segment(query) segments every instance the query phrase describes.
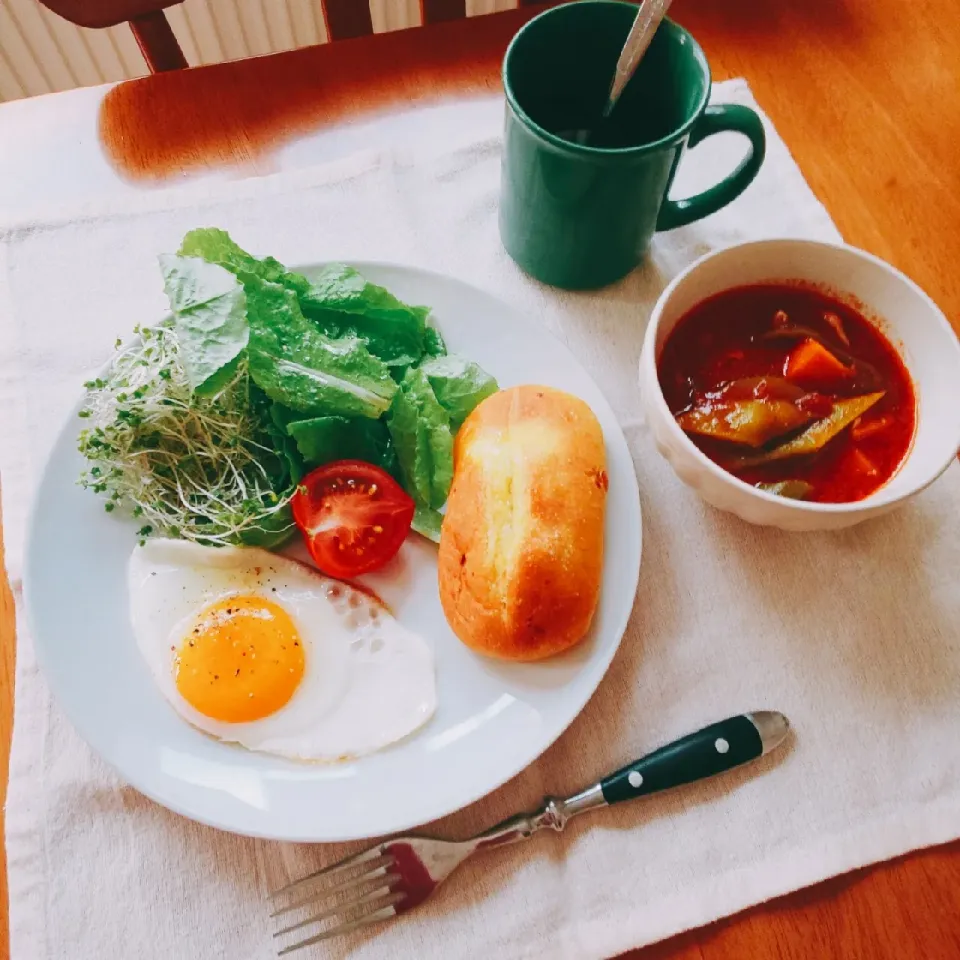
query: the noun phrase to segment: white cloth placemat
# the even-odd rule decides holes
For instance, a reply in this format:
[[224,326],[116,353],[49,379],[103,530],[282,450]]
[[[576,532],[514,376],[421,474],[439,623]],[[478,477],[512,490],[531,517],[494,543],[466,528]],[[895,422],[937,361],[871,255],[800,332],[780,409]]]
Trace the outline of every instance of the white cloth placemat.
[[[960,835],[960,584],[960,472],[956,467],[916,500],[890,516],[833,535],[796,535],[753,527],[703,505],[660,460],[638,416],[636,366],[646,318],[660,290],[691,258],[734,241],[781,235],[839,239],[770,124],[767,160],[758,179],[738,201],[702,223],[657,237],[646,265],[619,284],[596,293],[568,294],[538,285],[522,275],[501,249],[496,226],[502,104],[481,101],[462,105],[457,129],[420,123],[417,139],[294,174],[147,194],[0,227],[0,445],[8,564],[18,598],[25,506],[45,451],[85,377],[107,357],[115,337],[165,311],[155,254],[176,249],[183,232],[198,225],[223,226],[246,248],[293,263],[332,258],[397,260],[453,274],[493,291],[565,340],[602,386],[631,441],[643,500],[644,554],[635,613],[610,673],[579,719],[546,755],[499,791],[435,827],[450,836],[487,825],[552,793],[568,792],[670,738],[739,711],[770,706],[788,713],[797,732],[788,750],[725,778],[574,821],[563,836],[545,836],[467,864],[432,902],[377,932],[316,951],[316,957],[601,958],[648,943],[843,871]],[[345,848],[294,846],[234,837],[179,819],[125,786],[91,753],[50,699],[21,620],[7,827],[12,960],[191,957],[265,960],[275,954],[264,894],[288,879],[342,855]],[[711,139],[685,158],[678,194],[713,179],[742,149],[733,137]],[[744,82],[718,85],[716,99],[754,103]]]

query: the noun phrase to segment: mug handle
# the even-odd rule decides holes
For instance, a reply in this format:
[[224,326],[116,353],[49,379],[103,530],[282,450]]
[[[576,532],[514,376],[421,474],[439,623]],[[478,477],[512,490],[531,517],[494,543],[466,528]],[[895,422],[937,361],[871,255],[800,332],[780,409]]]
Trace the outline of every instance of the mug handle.
[[751,141],[748,154],[731,174],[712,187],[692,197],[680,200],[665,199],[658,216],[656,231],[664,231],[683,226],[713,213],[737,198],[756,177],[765,155],[765,133],[759,116],[750,107],[734,104],[709,105],[695,123],[689,137],[688,146],[692,148],[711,135],[722,132],[732,131],[744,134]]

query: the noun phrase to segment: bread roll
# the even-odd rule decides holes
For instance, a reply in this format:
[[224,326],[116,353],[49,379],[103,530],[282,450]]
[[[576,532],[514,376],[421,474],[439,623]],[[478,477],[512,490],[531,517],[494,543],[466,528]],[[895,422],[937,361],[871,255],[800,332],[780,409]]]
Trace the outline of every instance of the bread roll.
[[439,546],[439,592],[446,618],[459,639],[478,652],[509,660],[536,660],[556,654],[576,644],[587,632],[597,604],[602,573],[604,516],[607,482],[603,434],[599,422],[585,402],[560,390],[538,386],[523,386],[497,392],[478,405],[457,433],[454,454],[455,471]]

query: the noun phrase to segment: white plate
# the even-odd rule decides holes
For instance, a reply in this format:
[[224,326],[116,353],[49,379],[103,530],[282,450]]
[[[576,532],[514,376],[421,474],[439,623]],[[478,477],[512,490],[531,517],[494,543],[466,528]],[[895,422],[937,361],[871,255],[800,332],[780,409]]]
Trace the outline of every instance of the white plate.
[[125,569],[135,538],[135,523],[106,514],[99,498],[75,485],[83,462],[74,445],[81,422],[72,416],[59,436],[40,483],[29,532],[25,576],[26,605],[39,661],[59,702],[81,735],[129,783],[164,806],[196,820],[236,833],[295,841],[337,841],[376,836],[404,830],[455,811],[490,792],[535,760],[571,723],[598,686],[620,643],[634,600],[641,553],[641,525],[638,486],[627,443],[601,391],[564,346],[492,296],[459,281],[410,267],[357,263],[364,275],[409,302],[428,304],[451,350],[476,360],[505,386],[534,382],[555,386],[584,398],[600,420],[605,435],[609,477],[604,574],[600,604],[588,638],[566,655],[537,664],[504,664],[472,653],[450,632],[439,603],[434,545],[411,536],[387,571],[365,578],[409,628],[421,633],[434,647],[440,704],[433,719],[416,735],[379,753],[341,764],[299,764],[216,742],[185,724],[162,698],[137,650],[128,620]]

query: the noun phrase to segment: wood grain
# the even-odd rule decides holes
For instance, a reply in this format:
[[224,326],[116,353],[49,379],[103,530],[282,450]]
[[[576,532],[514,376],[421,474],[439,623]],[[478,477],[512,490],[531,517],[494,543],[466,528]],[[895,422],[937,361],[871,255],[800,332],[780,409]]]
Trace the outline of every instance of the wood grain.
[[[511,12],[478,18],[439,23],[430,27],[368,36],[283,54],[133,80],[112,88],[103,99],[99,116],[99,133],[104,152],[120,176],[140,182],[161,181],[214,168],[243,167],[248,172],[272,172],[278,148],[308,133],[344,120],[401,105],[408,108],[449,96],[490,94],[499,89],[499,64],[508,39],[524,15]],[[335,9],[328,0],[329,16]]]
[[[717,79],[744,75],[848,241],[894,262],[926,288],[960,330],[960,126],[960,18],[943,2],[914,0],[907,16],[898,0],[676,0],[673,15],[692,30],[705,48]],[[510,36],[535,10],[526,9],[473,20],[444,23],[256,60],[146,78],[115,87],[102,99],[79,95],[42,98],[32,110],[0,110],[0,141],[18,144],[17,152],[0,153],[0,204],[8,170],[22,171],[31,151],[71,153],[74,197],[83,198],[91,183],[150,189],[200,173],[228,177],[311,163],[310,135],[324,126],[376,110],[498,90],[500,59]],[[840,878],[629,956],[633,960],[952,960],[960,956],[960,844],[951,844]],[[10,727],[13,622],[8,593],[0,593],[0,741],[5,751]],[[78,135],[79,123],[93,123],[99,109],[100,144]],[[296,139],[295,160],[278,159],[278,148]]]
[[960,877],[960,850],[955,844],[851,873],[654,946],[626,954],[621,960],[862,960],[956,960],[960,955],[960,926],[956,918],[956,885]]

